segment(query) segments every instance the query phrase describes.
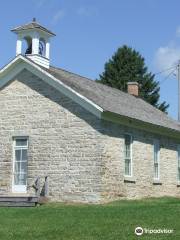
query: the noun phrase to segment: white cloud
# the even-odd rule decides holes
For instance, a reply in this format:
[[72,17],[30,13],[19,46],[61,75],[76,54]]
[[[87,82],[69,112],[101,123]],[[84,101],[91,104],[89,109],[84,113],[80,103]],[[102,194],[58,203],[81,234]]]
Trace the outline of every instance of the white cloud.
[[98,11],[97,8],[90,6],[92,7],[88,6],[82,6],[77,9],[77,14],[81,16],[84,16],[89,17],[97,15]]
[[[164,70],[172,67],[176,65],[180,59],[180,47],[179,43],[180,33],[180,26],[178,26],[176,30],[174,39],[165,46],[162,46],[158,48],[155,54],[155,61],[156,67],[159,71],[163,71]],[[169,72],[165,72],[166,75]]]
[[[162,47],[158,48],[155,55],[155,62],[156,66],[160,71],[163,70],[167,69],[173,66],[175,66],[180,59],[180,46],[176,46],[176,45],[169,44],[169,45]],[[167,74],[167,73],[168,72],[164,73]]]
[[64,18],[66,14],[64,10],[61,9],[57,11],[54,15],[52,21],[53,24],[56,24],[60,19]]

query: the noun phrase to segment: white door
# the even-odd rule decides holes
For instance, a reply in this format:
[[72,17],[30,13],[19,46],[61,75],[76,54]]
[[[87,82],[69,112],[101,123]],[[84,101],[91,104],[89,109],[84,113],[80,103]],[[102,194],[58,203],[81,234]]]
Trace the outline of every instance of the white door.
[[28,144],[28,139],[26,138],[16,138],[14,139],[13,150],[13,173],[12,190],[13,192],[22,193],[26,193],[27,189],[27,164],[28,156],[27,158]]

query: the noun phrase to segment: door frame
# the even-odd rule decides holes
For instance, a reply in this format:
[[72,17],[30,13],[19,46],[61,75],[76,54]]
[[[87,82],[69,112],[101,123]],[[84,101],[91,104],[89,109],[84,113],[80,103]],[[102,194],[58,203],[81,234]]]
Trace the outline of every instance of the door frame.
[[[27,168],[26,171],[26,184],[24,185],[15,185],[14,182],[15,166],[15,150],[19,148],[20,149],[27,149],[28,152],[29,140],[30,139],[26,136],[19,136],[17,137],[13,137],[13,157],[12,166],[13,164],[12,169],[12,193],[27,193]],[[27,141],[27,146],[23,147],[25,146],[16,146],[16,140],[18,139],[26,139]],[[27,158],[27,162],[28,164],[28,160]]]

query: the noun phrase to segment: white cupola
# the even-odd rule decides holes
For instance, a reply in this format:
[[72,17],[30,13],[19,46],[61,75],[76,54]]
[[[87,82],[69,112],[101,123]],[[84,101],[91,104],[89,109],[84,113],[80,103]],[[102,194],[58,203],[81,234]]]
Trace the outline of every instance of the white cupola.
[[[34,17],[31,23],[21,26],[15,28],[11,30],[13,32],[17,34],[16,55],[16,56],[20,54],[24,55],[29,58],[36,63],[44,67],[49,68],[50,60],[50,38],[56,35],[44,27],[37,23],[35,18]],[[27,46],[24,52],[23,48],[23,42],[25,41]]]

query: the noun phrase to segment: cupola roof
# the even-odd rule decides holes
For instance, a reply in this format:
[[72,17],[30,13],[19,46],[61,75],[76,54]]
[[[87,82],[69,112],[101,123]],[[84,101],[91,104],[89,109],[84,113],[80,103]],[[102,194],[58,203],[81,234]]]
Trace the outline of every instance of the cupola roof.
[[49,30],[38,23],[37,23],[35,18],[33,18],[32,22],[29,23],[24,25],[19,26],[11,30],[12,32],[19,33],[21,31],[33,29],[36,29],[47,33],[52,36],[56,36],[54,33]]

